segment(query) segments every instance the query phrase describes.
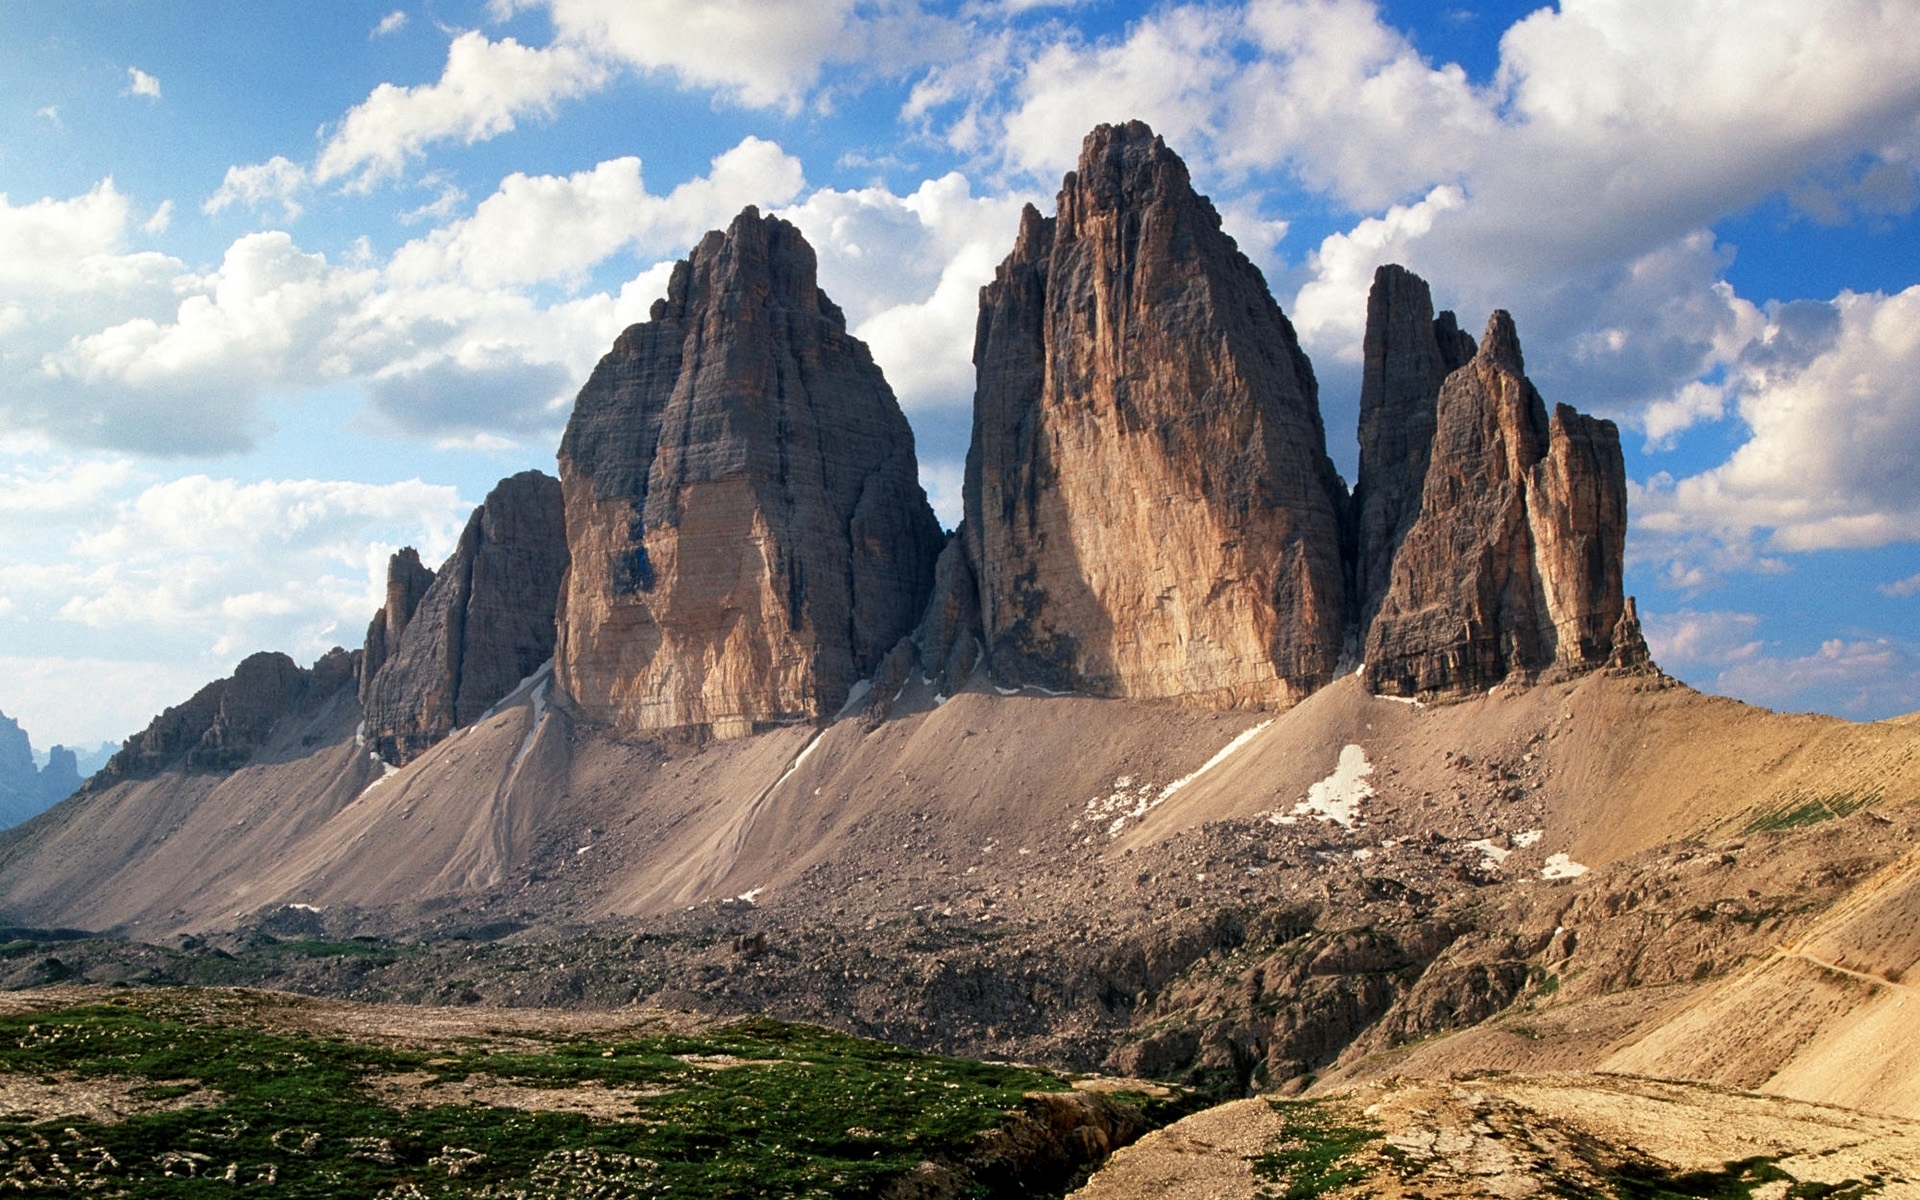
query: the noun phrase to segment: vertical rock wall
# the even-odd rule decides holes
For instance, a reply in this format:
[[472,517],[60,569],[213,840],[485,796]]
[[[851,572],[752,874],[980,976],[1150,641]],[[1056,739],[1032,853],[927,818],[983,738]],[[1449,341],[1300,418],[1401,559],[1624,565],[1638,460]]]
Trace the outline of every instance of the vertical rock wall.
[[814,252],[793,225],[749,208],[724,232],[711,232],[676,270],[648,322],[625,330],[580,394],[559,453],[572,558],[561,608],[556,676],[583,711],[631,732],[696,729],[734,737],[764,724],[830,717],[893,644],[913,629],[929,591],[942,536],[918,481],[911,429],[865,345],[846,333],[844,315],[817,286]]
[[1347,620],[1339,531],[1345,491],[1327,458],[1312,369],[1257,269],[1222,231],[1216,210],[1192,189],[1184,164],[1144,123],[1094,129],[1060,192],[1055,219],[1026,210],[1014,250],[982,292],[975,351],[977,387],[963,526],[991,668],[1001,682],[1229,707],[1292,703],[1332,678]]
[[1372,690],[1394,694],[1463,694],[1514,679],[1522,681],[1602,667],[1612,658],[1616,638],[1638,640],[1637,625],[1623,633],[1628,612],[1621,585],[1626,509],[1624,466],[1615,425],[1559,405],[1551,413],[1526,377],[1518,338],[1510,316],[1496,311],[1474,358],[1447,377],[1437,399],[1435,431],[1416,515],[1389,562],[1388,583],[1365,637],[1366,681]]
[[[432,578],[379,669],[368,677],[363,666],[362,694],[366,736],[383,759],[405,763],[461,725],[470,724],[553,654],[555,608],[568,557],[560,487],[554,478],[530,470],[501,481],[469,519],[453,554]],[[390,570],[389,610],[395,593]]]

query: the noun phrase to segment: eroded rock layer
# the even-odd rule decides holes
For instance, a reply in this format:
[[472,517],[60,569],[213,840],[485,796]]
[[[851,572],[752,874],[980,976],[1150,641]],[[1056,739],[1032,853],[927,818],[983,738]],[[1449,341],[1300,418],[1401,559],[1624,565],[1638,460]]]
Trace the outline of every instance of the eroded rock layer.
[[1212,204],[1193,190],[1184,164],[1146,125],[1136,122],[1093,130],[1061,190],[1055,219],[1026,209],[1014,250],[982,292],[975,351],[977,386],[963,525],[991,670],[1000,682],[1228,707],[1292,703],[1332,678],[1347,617],[1339,535],[1344,489],[1328,459],[1312,369],[1259,272],[1223,231]]
[[761,725],[830,717],[893,645],[914,628],[928,594],[942,536],[918,481],[911,429],[865,345],[847,333],[841,310],[817,287],[815,254],[794,225],[748,208],[723,232],[710,232],[672,274],[667,298],[655,304],[649,321],[626,329],[580,393],[559,453],[573,563],[563,599],[555,673],[582,710],[629,732],[698,728],[731,737]]
[[1615,424],[1557,404],[1551,414],[1525,375],[1517,332],[1508,313],[1497,311],[1472,361],[1447,376],[1437,401],[1435,431],[1417,513],[1391,560],[1389,581],[1364,640],[1368,688],[1393,695],[1463,694],[1514,679],[1524,681],[1607,666],[1619,640],[1624,658],[1645,659],[1621,591],[1627,489]]
[[1435,315],[1427,282],[1399,265],[1379,266],[1368,299],[1359,426],[1359,472],[1353,495],[1354,533],[1354,601],[1361,629],[1368,627],[1387,589],[1393,555],[1418,514],[1435,431],[1437,400],[1446,377],[1473,357],[1477,348],[1471,336],[1459,330],[1452,311]]
[[363,706],[367,703],[372,682],[398,645],[408,622],[434,579],[434,573],[421,563],[416,549],[408,545],[394,553],[389,559],[385,601],[370,622],[364,643],[359,694]]
[[[386,660],[362,687],[366,737],[385,760],[402,764],[459,727],[472,722],[553,654],[556,601],[568,559],[559,482],[539,472],[527,471],[501,481],[471,516],[454,551],[403,622]],[[393,621],[395,587],[390,569],[388,620]],[[403,591],[410,576],[402,563]]]
[[165,709],[142,732],[127,739],[121,748],[85,786],[98,791],[124,779],[150,778],[171,767],[194,771],[229,771],[246,764],[283,718],[310,710],[355,682],[358,656],[336,647],[316,661],[312,669],[303,669],[282,652],[260,652],[241,660],[232,676],[211,682],[182,704]]

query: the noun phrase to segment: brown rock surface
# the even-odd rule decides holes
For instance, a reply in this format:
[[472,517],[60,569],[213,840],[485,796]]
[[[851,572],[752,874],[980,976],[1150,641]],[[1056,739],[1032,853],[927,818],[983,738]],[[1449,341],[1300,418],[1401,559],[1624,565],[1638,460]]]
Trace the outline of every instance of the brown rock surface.
[[1477,348],[1472,338],[1459,330],[1451,311],[1434,315],[1428,284],[1399,265],[1378,267],[1368,301],[1359,433],[1359,473],[1353,496],[1355,534],[1354,597],[1361,630],[1368,627],[1387,589],[1393,556],[1418,514],[1434,436],[1438,398],[1446,377],[1472,358]]
[[[362,687],[366,737],[385,760],[402,764],[457,728],[472,722],[553,654],[556,601],[568,557],[559,482],[534,470],[502,480],[470,517],[453,554],[433,577],[383,664]],[[388,610],[394,610],[395,587],[390,573]],[[419,578],[402,574],[403,590]]]
[[942,538],[918,480],[911,430],[865,345],[847,334],[843,314],[817,286],[815,254],[793,225],[749,208],[724,232],[710,232],[676,271],[649,321],[625,330],[580,394],[559,454],[573,564],[564,593],[556,671],[563,687],[586,713],[631,732],[696,727],[731,737],[762,725],[831,717],[861,678],[914,626],[925,604]]
[[372,681],[398,646],[407,624],[434,579],[434,573],[420,563],[417,550],[409,545],[394,553],[389,560],[385,602],[369,624],[362,655],[359,694],[363,706],[368,702]]
[[1502,310],[1493,315],[1475,358],[1446,378],[1437,403],[1436,428],[1418,512],[1392,560],[1387,589],[1365,637],[1366,677],[1370,690],[1402,695],[1471,693],[1512,678],[1525,681],[1607,665],[1625,608],[1621,585],[1626,509],[1625,469],[1614,424],[1557,404],[1551,416],[1526,376],[1513,320]]
[[1175,698],[1222,708],[1292,703],[1332,678],[1346,619],[1339,523],[1345,492],[1327,458],[1312,369],[1258,271],[1221,229],[1217,211],[1193,190],[1184,164],[1146,125],[1095,128],[1059,194],[1057,218],[1026,210],[1014,250],[982,293],[975,352],[977,387],[964,521],[991,668],[1000,682],[1139,698]]
[[352,684],[354,676],[353,656],[337,647],[317,661],[311,671],[301,669],[289,656],[278,652],[255,653],[238,664],[233,675],[208,684],[183,703],[166,709],[140,733],[132,736],[87,785],[101,789],[125,779],[150,778],[173,766],[192,771],[229,771],[244,765],[268,740],[276,725],[285,717],[311,709]]

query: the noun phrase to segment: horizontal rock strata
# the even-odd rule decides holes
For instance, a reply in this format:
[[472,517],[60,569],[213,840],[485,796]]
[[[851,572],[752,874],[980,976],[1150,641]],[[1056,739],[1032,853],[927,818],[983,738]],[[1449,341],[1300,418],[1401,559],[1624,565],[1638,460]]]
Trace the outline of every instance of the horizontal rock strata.
[[398,567],[400,604],[395,604],[395,572],[390,569],[389,602],[369,630],[367,659],[372,660],[376,635],[389,637],[396,624],[402,629],[387,658],[362,688],[366,738],[385,760],[403,764],[457,728],[471,723],[553,655],[557,597],[568,559],[560,485],[553,477],[529,470],[501,481],[471,516],[452,555],[432,578],[411,613],[395,618],[420,575],[404,562]]
[[997,681],[1123,697],[1166,698],[1215,707],[1285,705],[1332,678],[1347,618],[1339,531],[1345,491],[1327,458],[1312,369],[1258,271],[1221,229],[1218,213],[1192,187],[1185,166],[1143,123],[1095,129],[1059,193],[1056,218],[1025,210],[1014,250],[982,292],[975,347],[977,393],[965,484],[964,533],[989,663]]
[[911,430],[865,345],[847,333],[843,314],[817,285],[815,254],[794,225],[749,208],[724,232],[711,232],[673,272],[667,298],[654,304],[650,320],[625,330],[581,392],[560,449],[560,466],[572,560],[561,610],[556,677],[583,712],[628,731],[700,730],[731,737],[763,725],[828,718],[917,621],[928,594],[942,535],[919,484]]

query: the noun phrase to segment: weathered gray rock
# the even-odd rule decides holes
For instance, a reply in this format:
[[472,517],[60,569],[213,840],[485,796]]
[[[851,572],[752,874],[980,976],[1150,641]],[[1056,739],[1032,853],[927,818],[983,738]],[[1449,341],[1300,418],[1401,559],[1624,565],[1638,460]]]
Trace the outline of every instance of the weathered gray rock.
[[649,321],[625,330],[580,393],[559,454],[573,564],[563,598],[555,675],[585,713],[631,732],[693,729],[734,737],[761,725],[829,718],[915,623],[927,598],[942,536],[918,481],[911,429],[866,347],[847,333],[843,314],[817,286],[815,254],[794,225],[748,208],[724,232],[710,232],[675,270]]
[[233,675],[207,684],[184,703],[167,708],[140,733],[132,736],[85,786],[93,790],[127,778],[150,778],[170,768],[217,772],[230,771],[243,766],[267,743],[276,725],[288,716],[311,711],[337,693],[352,687],[356,675],[355,656],[337,646],[317,661],[311,670],[303,670],[285,653],[262,651],[239,662]]
[[404,764],[457,728],[473,722],[553,654],[557,597],[568,559],[560,485],[553,477],[529,470],[501,481],[471,516],[454,551],[416,604],[389,656],[363,687],[365,736],[384,760]]
[[1391,560],[1388,585],[1365,637],[1366,681],[1374,691],[1403,695],[1461,695],[1512,680],[1524,682],[1606,666],[1627,609],[1621,586],[1626,512],[1625,472],[1615,425],[1559,404],[1550,415],[1527,377],[1512,318],[1496,311],[1474,358],[1447,377],[1437,401],[1436,428],[1417,513]]
[[1312,369],[1259,272],[1223,231],[1213,206],[1193,190],[1184,164],[1146,125],[1095,128],[1061,190],[1055,219],[1026,209],[1014,250],[982,293],[975,348],[977,386],[963,525],[990,667],[1001,682],[1222,707],[1282,705],[1297,701],[1332,678],[1347,621],[1340,530],[1345,491],[1327,458]]
[[1354,534],[1354,600],[1360,629],[1368,628],[1387,589],[1394,554],[1418,514],[1436,426],[1436,406],[1445,377],[1471,359],[1477,349],[1471,337],[1460,331],[1450,310],[1435,316],[1427,283],[1401,266],[1389,264],[1378,268],[1369,294],[1359,424],[1359,472],[1352,499]]
[[375,614],[368,628],[361,661],[360,698],[364,707],[368,701],[372,681],[397,647],[414,612],[434,579],[434,572],[422,565],[415,547],[407,546],[394,553],[389,560],[385,603]]

